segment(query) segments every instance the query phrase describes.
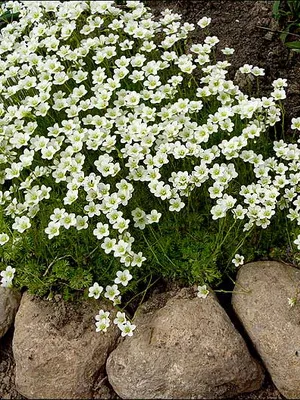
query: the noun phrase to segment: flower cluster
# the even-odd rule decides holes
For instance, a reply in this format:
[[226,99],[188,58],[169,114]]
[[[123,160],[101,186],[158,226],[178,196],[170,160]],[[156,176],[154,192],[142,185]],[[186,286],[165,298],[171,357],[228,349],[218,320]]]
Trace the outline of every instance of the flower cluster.
[[[285,98],[286,79],[276,79],[269,97],[258,98],[245,94],[227,77],[228,61],[212,62],[214,49],[219,40],[214,36],[207,36],[203,43],[191,45],[187,53],[181,46],[195,26],[181,21],[181,16],[166,9],[159,20],[155,20],[144,4],[137,1],[126,1],[126,7],[119,7],[110,1],[32,2],[7,1],[2,7],[19,13],[20,19],[2,28],[0,46],[0,205],[13,233],[0,232],[0,244],[5,246],[11,235],[26,234],[36,226],[50,241],[66,230],[81,232],[90,228],[102,251],[115,257],[125,269],[119,270],[112,286],[102,287],[96,281],[89,291],[89,297],[99,298],[102,293],[116,305],[121,301],[119,285],[126,286],[132,278],[132,267],[141,267],[146,260],[142,252],[136,250],[134,233],[160,221],[162,213],[137,200],[142,187],[157,204],[165,204],[167,211],[178,213],[186,206],[192,192],[207,187],[212,219],[218,220],[230,215],[236,220],[243,221],[244,231],[250,231],[255,225],[266,229],[277,209],[287,209],[289,219],[300,225],[300,196],[299,192],[300,152],[299,143],[289,145],[281,140],[274,142],[273,155],[268,157],[255,151],[255,145],[281,118],[280,100]],[[131,335],[134,328],[121,312],[114,321],[125,335]],[[109,313],[102,310],[96,318],[97,330],[105,332],[110,323]],[[240,165],[245,165],[253,175],[251,183],[239,182]],[[262,69],[245,64],[240,72],[257,76],[265,74]],[[210,18],[203,17],[197,25],[203,29],[209,25]],[[41,214],[47,215],[47,226],[40,227],[38,221]],[[293,129],[299,129],[299,117],[292,121]],[[223,55],[231,55],[234,49],[224,48]],[[300,248],[300,234],[294,243]]]
[[[136,327],[136,326],[126,319],[126,316],[124,312],[122,312],[118,311],[114,320],[113,321],[114,324],[117,325],[121,332],[121,337],[128,336],[132,336],[133,332]],[[110,325],[110,321],[109,317],[110,313],[109,311],[100,310],[98,316],[97,314],[95,318],[97,322],[95,323],[97,332],[101,332],[105,333]]]
[[8,288],[12,286],[12,282],[14,277],[15,272],[15,268],[10,267],[12,266],[7,266],[5,270],[0,272],[1,278],[1,287],[8,287]]

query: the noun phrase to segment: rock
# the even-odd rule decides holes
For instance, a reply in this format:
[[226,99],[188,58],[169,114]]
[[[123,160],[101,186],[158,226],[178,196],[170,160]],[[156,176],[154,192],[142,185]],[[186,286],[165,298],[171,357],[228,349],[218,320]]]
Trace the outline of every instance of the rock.
[[245,74],[238,70],[237,70],[234,77],[234,84],[238,85],[240,90],[247,92],[248,91],[252,89],[254,82],[255,84],[255,79],[253,75],[251,74]]
[[205,299],[196,298],[195,289],[181,289],[177,294],[171,293],[156,296],[140,308],[134,321],[137,327],[132,337],[126,337],[110,355],[107,361],[106,368],[109,381],[115,391],[123,399],[164,399],[219,398],[230,397],[239,393],[255,390],[261,386],[263,375],[261,368],[251,357],[245,343],[240,335],[235,329],[229,318],[212,293]]
[[13,357],[12,352],[12,345],[13,331],[11,328],[4,337],[0,341],[0,399],[26,399],[17,392],[15,388],[15,366]]
[[[299,292],[300,282],[300,270],[282,263],[265,261],[247,264],[240,269],[237,277],[235,291],[232,298],[233,307],[264,363],[274,383],[280,392],[287,398],[300,398],[300,305],[298,304],[291,308],[288,303],[288,298],[294,297]],[[247,289],[249,293],[241,295],[241,288]]]
[[269,40],[267,41],[272,41],[275,35],[275,32],[271,31],[269,31],[264,35],[264,39]]
[[[95,300],[91,300],[78,303],[71,303],[41,300],[24,293],[15,321],[15,331],[13,341],[13,350],[16,366],[16,388],[21,394],[30,399],[65,399],[92,398],[94,384],[99,386],[100,380],[105,387],[105,364],[108,354],[114,347],[120,332],[116,326],[111,326],[105,335],[95,331],[94,318],[101,307],[109,309]],[[108,398],[109,387],[106,387],[101,391],[106,394],[104,398]],[[101,392],[98,386],[97,391]]]
[[270,41],[274,39],[276,33],[277,35],[278,33],[279,27],[278,23],[275,19],[271,18],[269,21],[268,27],[263,27],[265,26],[259,27],[267,30],[269,30],[268,31],[264,37],[265,39]]
[[12,289],[8,288],[0,287],[0,338],[3,337],[13,323],[16,313],[20,303],[21,295],[20,293]]
[[[288,94],[293,95],[298,95],[300,94],[300,90],[299,83],[295,82],[295,83],[290,84],[288,88]],[[300,68],[299,71],[300,73]]]

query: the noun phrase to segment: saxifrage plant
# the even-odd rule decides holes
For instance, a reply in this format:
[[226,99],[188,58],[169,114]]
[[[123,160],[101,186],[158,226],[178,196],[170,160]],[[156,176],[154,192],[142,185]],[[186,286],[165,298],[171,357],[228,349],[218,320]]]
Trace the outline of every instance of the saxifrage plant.
[[[227,76],[228,60],[215,61],[215,48],[219,41],[216,36],[207,36],[202,43],[188,44],[189,33],[196,28],[193,24],[181,22],[181,16],[166,9],[158,21],[141,2],[127,1],[124,7],[106,1],[39,1],[8,2],[2,6],[2,12],[19,13],[19,19],[2,27],[0,46],[0,233],[2,273],[2,285],[24,287],[42,297],[59,291],[66,297],[82,291],[94,298],[107,297],[119,310],[115,320],[124,335],[131,335],[134,328],[124,313],[121,296],[127,299],[148,287],[159,277],[199,285],[199,298],[209,293],[205,284],[216,285],[237,266],[277,245],[300,249],[299,140],[288,144],[278,136],[275,141],[270,139],[269,130],[279,122],[287,83],[285,79],[274,80],[270,96],[259,97],[244,93]],[[97,330],[105,332],[110,324],[108,311],[101,310],[96,319]],[[258,78],[265,74],[262,68],[246,64],[239,69]],[[197,27],[205,30],[211,18],[202,17]],[[300,118],[293,118],[293,129],[300,130]],[[222,51],[225,58],[234,52],[226,47]]]

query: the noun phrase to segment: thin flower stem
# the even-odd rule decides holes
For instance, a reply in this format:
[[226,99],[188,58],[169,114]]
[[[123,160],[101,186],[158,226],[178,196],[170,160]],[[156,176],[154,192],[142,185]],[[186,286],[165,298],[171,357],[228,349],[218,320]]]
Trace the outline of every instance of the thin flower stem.
[[156,242],[161,249],[163,253],[166,258],[172,265],[176,267],[176,263],[175,265],[174,262],[169,258],[160,242],[159,237],[158,239],[152,227],[151,226],[149,227],[152,234],[156,240]]
[[153,248],[149,242],[148,241],[143,232],[142,235],[148,247],[156,260],[159,265],[163,267],[163,266],[160,262],[154,250],[153,249]]
[[149,291],[149,288],[156,284],[160,279],[161,278],[157,278],[154,282],[147,286],[147,288],[142,291],[143,292],[138,293],[131,298],[124,306],[121,310],[125,310],[128,305],[137,297],[141,295],[142,293],[147,292],[148,289]]
[[282,136],[283,140],[285,140],[285,111],[281,101],[279,101],[279,105],[282,115],[282,120],[281,118],[282,122],[281,121]]
[[253,226],[246,234],[243,238],[239,243],[232,254],[231,253],[230,259],[229,259],[226,267],[225,270],[225,272],[231,263],[232,261],[232,259],[234,256],[243,245],[244,244],[246,239],[252,232],[254,228]]
[[234,285],[239,287],[243,290],[242,291],[251,293],[250,292],[252,291],[249,289],[244,288],[244,286],[243,286],[232,278],[231,276],[226,273],[226,276],[232,281]]
[[221,290],[214,290],[214,292],[224,293],[237,294],[250,294],[251,292],[250,290],[240,291],[230,291],[219,289]]

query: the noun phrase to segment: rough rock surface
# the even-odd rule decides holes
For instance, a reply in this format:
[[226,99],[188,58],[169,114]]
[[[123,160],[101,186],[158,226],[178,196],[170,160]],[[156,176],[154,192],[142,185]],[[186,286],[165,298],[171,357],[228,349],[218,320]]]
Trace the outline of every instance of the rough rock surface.
[[205,299],[196,298],[195,289],[181,289],[177,294],[171,293],[155,296],[140,308],[134,321],[137,327],[133,336],[124,340],[109,356],[106,367],[109,381],[115,391],[122,398],[141,399],[160,398],[158,399],[222,398],[257,389],[261,386],[263,374],[259,365],[250,355],[245,343],[240,335],[235,329],[229,318],[212,293]]
[[[295,296],[300,286],[300,270],[286,264],[265,261],[246,264],[239,270],[236,282],[235,292],[232,298],[232,303],[236,313],[261,357],[274,383],[280,392],[287,398],[300,398],[300,303],[291,308],[288,303],[288,298]],[[241,294],[241,288],[249,291],[245,294]]]
[[14,290],[8,288],[0,287],[0,338],[3,337],[13,323],[16,313],[20,303],[21,295],[20,293]]
[[16,391],[15,384],[15,365],[12,352],[12,347],[13,327],[11,327],[5,335],[0,341],[0,399],[12,399],[16,400],[27,399]]
[[13,350],[16,366],[16,388],[21,394],[30,399],[37,398],[66,399],[93,398],[93,389],[97,389],[98,398],[111,398],[111,391],[106,384],[105,371],[105,364],[108,354],[114,347],[119,334],[118,328],[112,326],[105,335],[95,332],[94,318],[103,304],[93,300],[69,304],[61,300],[56,302],[35,299],[26,293],[22,297],[20,306],[15,321],[15,331],[13,341]]

